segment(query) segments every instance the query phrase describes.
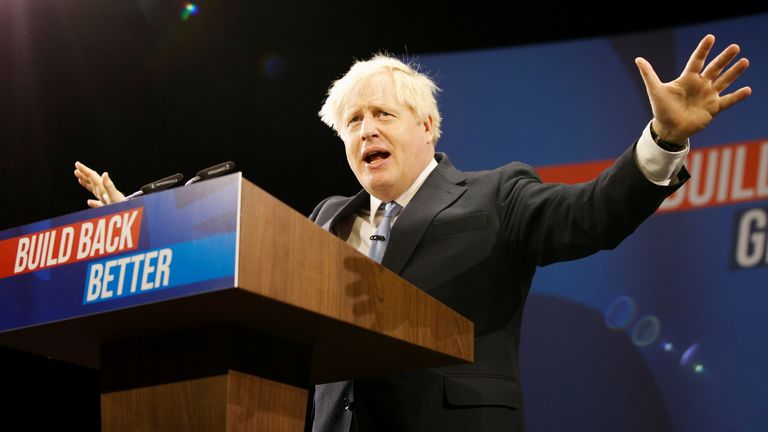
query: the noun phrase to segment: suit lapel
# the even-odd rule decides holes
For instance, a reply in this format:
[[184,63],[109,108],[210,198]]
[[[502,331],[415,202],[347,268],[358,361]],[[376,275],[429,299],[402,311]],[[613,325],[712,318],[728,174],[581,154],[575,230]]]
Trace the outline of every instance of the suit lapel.
[[382,263],[386,267],[399,274],[407,262],[429,226],[436,215],[460,197],[465,191],[466,175],[455,169],[445,154],[437,153],[438,167],[433,171],[401,214],[392,228],[391,235]]
[[365,190],[361,190],[360,192],[346,202],[336,214],[331,217],[327,222],[322,225],[322,228],[327,231],[332,232],[332,229],[337,222],[358,209],[370,203],[370,195]]

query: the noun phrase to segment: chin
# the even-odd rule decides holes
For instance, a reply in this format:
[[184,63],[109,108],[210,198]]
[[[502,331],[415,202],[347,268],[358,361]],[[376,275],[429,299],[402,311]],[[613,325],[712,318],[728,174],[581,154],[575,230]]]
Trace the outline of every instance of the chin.
[[368,177],[363,179],[361,183],[368,192],[379,198],[387,194],[387,192],[393,187],[393,183],[388,179],[382,178],[378,178],[381,176],[377,176],[374,178]]

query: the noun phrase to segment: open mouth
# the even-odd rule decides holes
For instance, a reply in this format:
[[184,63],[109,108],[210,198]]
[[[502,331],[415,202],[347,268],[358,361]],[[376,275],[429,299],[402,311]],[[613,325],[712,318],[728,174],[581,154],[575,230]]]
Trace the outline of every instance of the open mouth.
[[390,153],[385,151],[373,151],[365,155],[363,159],[368,164],[369,164],[386,159],[390,156]]

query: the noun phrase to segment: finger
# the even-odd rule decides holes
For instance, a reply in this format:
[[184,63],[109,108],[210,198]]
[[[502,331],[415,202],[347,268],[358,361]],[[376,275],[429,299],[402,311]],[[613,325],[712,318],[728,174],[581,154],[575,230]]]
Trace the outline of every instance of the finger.
[[110,204],[108,195],[104,189],[102,184],[97,184],[94,189],[94,194],[99,201],[103,204]]
[[81,177],[90,187],[86,187],[93,195],[103,203],[106,203],[103,196],[106,192],[103,187],[101,177],[97,172],[77,161],[75,165]]
[[77,171],[78,171],[86,177],[90,178],[94,176],[94,175],[98,176],[98,173],[84,164],[78,161],[74,164]]
[[711,80],[715,80],[726,66],[733,60],[740,51],[740,47],[736,44],[732,44],[722,52],[714,59],[707,66],[701,74],[704,77]]
[[92,208],[98,208],[104,206],[104,205],[101,201],[97,200],[90,199],[88,200],[87,201],[87,205]]
[[648,61],[641,57],[637,57],[635,61],[645,85],[647,92],[650,94],[658,87],[662,85],[662,84],[659,78]]
[[89,177],[93,174],[97,174],[96,172],[85,165],[78,161],[78,162],[75,163],[75,169],[85,177]]
[[75,169],[74,174],[77,178],[81,185],[90,191],[92,189],[92,185],[87,173],[84,171],[79,169]]
[[93,170],[88,169],[88,171],[83,171],[87,177],[86,177],[91,186],[91,191],[96,197],[100,199],[100,195],[104,193],[101,180],[101,176]]
[[89,178],[89,176],[83,172],[76,169],[74,172],[75,176],[87,182],[88,183],[90,183]]
[[749,66],[749,62],[747,58],[742,58],[737,62],[730,68],[716,79],[713,84],[718,93],[722,92],[746,70]]
[[751,87],[743,87],[738,90],[729,94],[720,97],[720,106],[719,110],[722,111],[729,108],[737,103],[742,101],[751,95]]
[[[95,183],[92,186],[92,192],[95,197],[103,204],[109,204],[108,194],[105,191],[101,182]],[[100,175],[98,179],[101,179]]]
[[75,173],[75,177],[76,175],[79,184],[87,190],[92,193],[93,193],[93,189],[91,184],[90,183],[87,178],[83,177],[83,174],[82,174],[76,170]]
[[714,43],[715,39],[714,35],[708,34],[702,39],[697,47],[692,54],[683,72],[688,72],[698,74],[702,69],[710,50]]
[[106,171],[102,176],[102,183],[105,189],[111,203],[123,201],[124,195],[118,190],[116,188],[108,173]]

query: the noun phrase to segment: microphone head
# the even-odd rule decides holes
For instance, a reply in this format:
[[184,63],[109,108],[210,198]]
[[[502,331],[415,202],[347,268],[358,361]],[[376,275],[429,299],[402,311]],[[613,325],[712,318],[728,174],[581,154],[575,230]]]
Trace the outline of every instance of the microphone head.
[[171,188],[178,185],[182,181],[184,177],[180,172],[171,176],[152,182],[141,187],[142,194],[147,194]]
[[216,177],[226,174],[233,171],[235,167],[234,161],[227,161],[208,168],[206,168],[197,172],[196,176],[200,177],[201,180],[205,180],[209,178]]

